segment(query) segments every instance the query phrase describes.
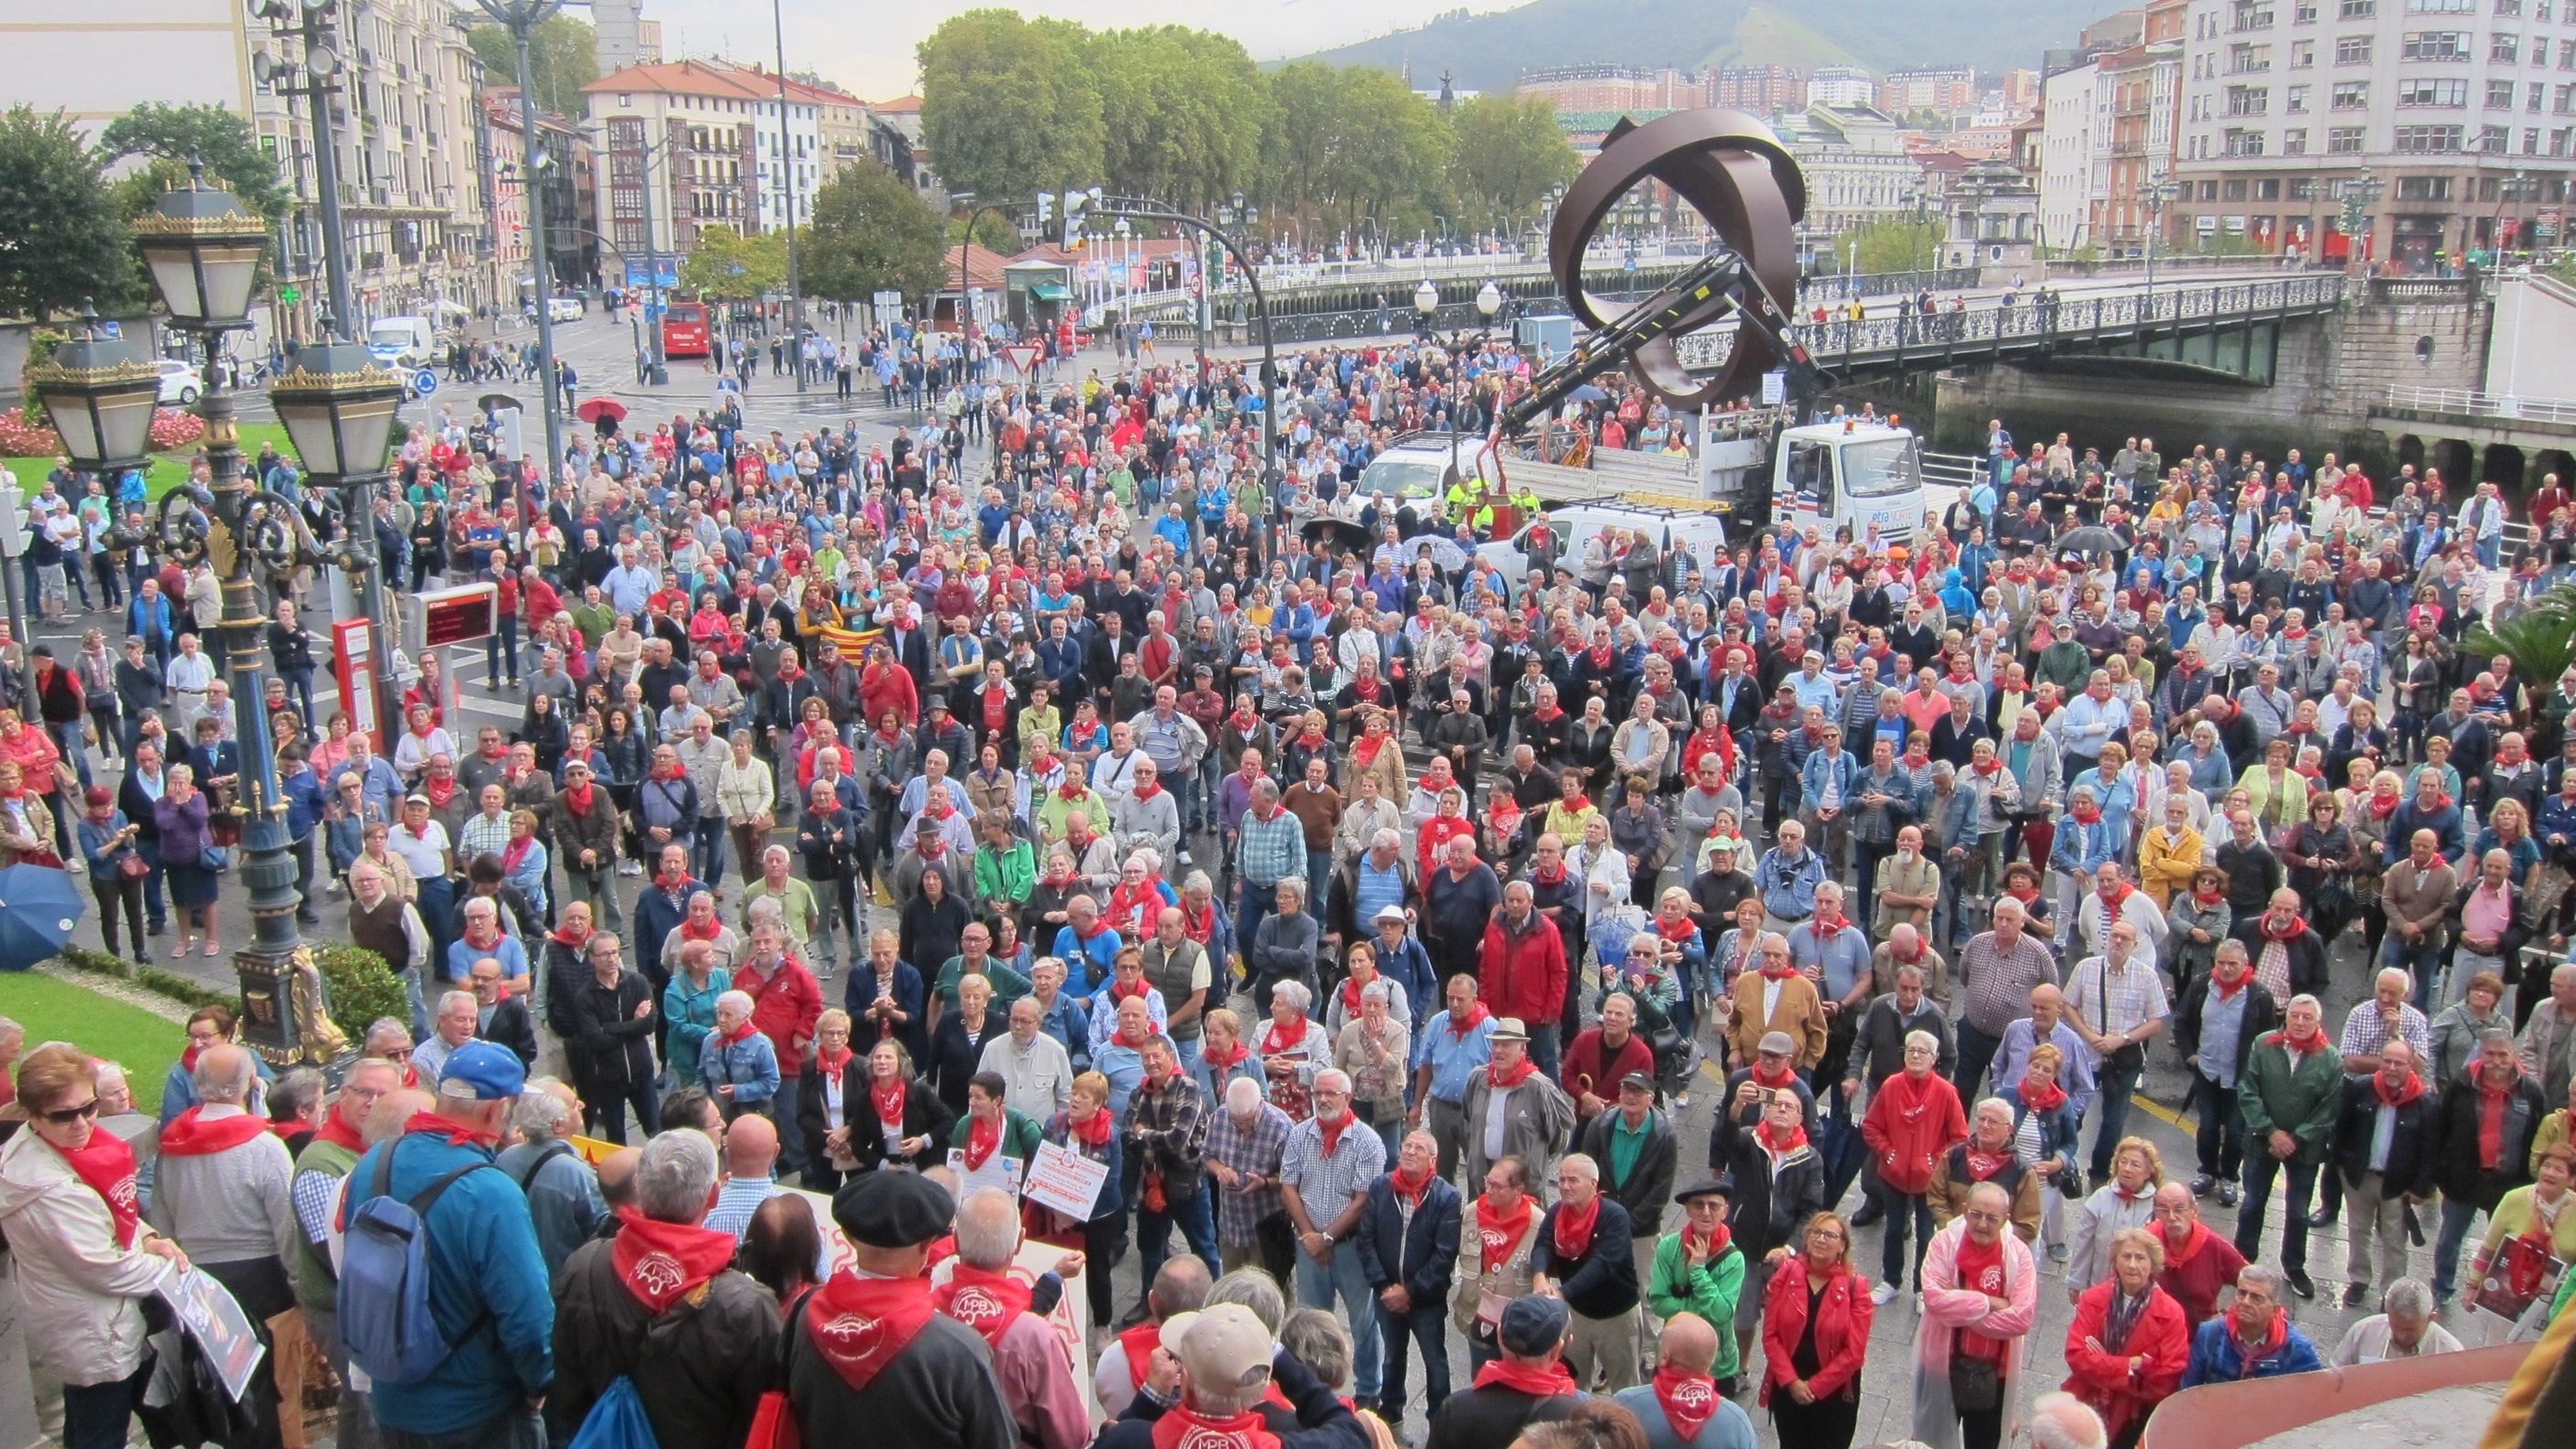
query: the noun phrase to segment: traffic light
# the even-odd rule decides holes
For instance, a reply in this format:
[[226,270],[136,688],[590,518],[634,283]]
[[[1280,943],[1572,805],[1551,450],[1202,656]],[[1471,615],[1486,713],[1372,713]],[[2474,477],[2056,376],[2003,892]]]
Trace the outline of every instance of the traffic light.
[[1037,194],[1037,221],[1041,233],[1052,220],[1054,213],[1055,193],[1042,191]]
[[1086,207],[1099,203],[1101,191],[1095,186],[1087,191],[1067,191],[1064,196],[1062,241],[1068,249],[1078,247],[1083,213]]

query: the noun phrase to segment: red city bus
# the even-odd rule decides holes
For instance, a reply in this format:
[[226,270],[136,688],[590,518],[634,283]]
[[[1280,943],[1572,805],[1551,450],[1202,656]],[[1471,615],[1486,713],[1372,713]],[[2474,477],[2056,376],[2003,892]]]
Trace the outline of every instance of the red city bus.
[[711,351],[709,321],[706,306],[698,301],[674,301],[665,305],[661,321],[663,352],[666,357],[706,357]]

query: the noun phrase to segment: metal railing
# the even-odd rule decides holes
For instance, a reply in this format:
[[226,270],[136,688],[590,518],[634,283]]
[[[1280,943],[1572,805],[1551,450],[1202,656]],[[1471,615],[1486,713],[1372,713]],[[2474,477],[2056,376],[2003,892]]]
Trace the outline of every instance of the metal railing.
[[[2045,351],[2070,344],[2209,332],[2271,318],[2320,314],[2337,308],[2344,298],[2345,278],[2337,273],[2313,273],[2258,281],[2189,284],[2070,297],[2051,304],[2042,299],[1984,302],[1927,316],[1893,315],[1799,323],[1792,331],[1823,367],[1838,372],[1938,367]],[[1681,360],[1696,370],[1714,370],[1732,347],[1734,323],[1732,319],[1680,341]]]
[[2469,390],[2410,386],[2390,386],[2386,404],[2390,409],[2569,425],[2576,425],[2576,400],[2530,398]]

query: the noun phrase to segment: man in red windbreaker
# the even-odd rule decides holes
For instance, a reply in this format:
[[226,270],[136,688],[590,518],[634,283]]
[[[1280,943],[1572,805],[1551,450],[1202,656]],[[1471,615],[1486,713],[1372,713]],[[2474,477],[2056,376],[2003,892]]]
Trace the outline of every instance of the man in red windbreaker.
[[1516,1017],[1528,1024],[1531,1056],[1544,1074],[1555,1078],[1560,1066],[1557,1027],[1568,987],[1568,965],[1556,925],[1535,911],[1533,890],[1526,881],[1512,881],[1503,888],[1503,902],[1486,929],[1481,952],[1479,998],[1496,1018]]

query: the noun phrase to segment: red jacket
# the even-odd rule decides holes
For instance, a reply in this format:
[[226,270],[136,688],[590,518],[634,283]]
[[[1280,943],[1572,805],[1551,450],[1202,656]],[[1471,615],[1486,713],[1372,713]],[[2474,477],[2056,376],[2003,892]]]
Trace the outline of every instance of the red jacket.
[[1898,1191],[1918,1196],[1928,1191],[1934,1164],[1952,1146],[1967,1139],[1968,1134],[1960,1099],[1952,1085],[1935,1071],[1919,1079],[1902,1070],[1877,1087],[1860,1129],[1883,1182]]
[[914,728],[919,722],[918,690],[910,673],[899,665],[870,663],[861,672],[859,692],[865,723],[871,727],[879,725],[889,710],[895,712],[904,728]]
[[[2111,1441],[2118,1443],[2125,1429],[2179,1389],[2190,1351],[2190,1335],[2182,1306],[2161,1287],[2150,1285],[2148,1302],[2122,1344],[2097,1351],[2085,1345],[2088,1338],[2099,1341],[2104,1333],[2115,1284],[2107,1279],[2082,1293],[2066,1338],[2065,1350],[2070,1373],[2061,1387],[2100,1413]],[[2142,1356],[2146,1361],[2133,1375],[2129,1361]]]
[[732,987],[753,997],[752,1024],[771,1040],[776,1052],[781,1078],[791,1080],[801,1077],[804,1057],[814,1042],[823,1002],[819,984],[807,968],[792,956],[786,956],[776,971],[764,977],[754,963],[747,958],[732,970]]
[[1568,978],[1568,968],[1560,935],[1554,923],[1533,909],[1528,926],[1517,934],[1506,929],[1502,908],[1497,908],[1487,927],[1481,950],[1479,998],[1494,1016],[1518,1018],[1530,1026],[1556,1023],[1562,1013]]
[[1656,1074],[1653,1053],[1640,1034],[1632,1030],[1624,1043],[1614,1051],[1608,1047],[1598,1026],[1582,1031],[1565,1050],[1560,1067],[1560,1084],[1570,1096],[1579,1097],[1584,1091],[1615,1103],[1620,1080],[1630,1072],[1642,1072],[1651,1078]]
[[[1816,1338],[1820,1369],[1808,1382],[1817,1400],[1830,1398],[1849,1387],[1855,1389],[1867,1349],[1874,1310],[1867,1281],[1858,1272],[1848,1270],[1835,1274],[1817,1305]],[[1769,1406],[1775,1386],[1783,1388],[1796,1378],[1793,1357],[1806,1328],[1809,1306],[1807,1264],[1803,1253],[1792,1251],[1770,1278],[1763,1314],[1764,1374],[1757,1401]]]

